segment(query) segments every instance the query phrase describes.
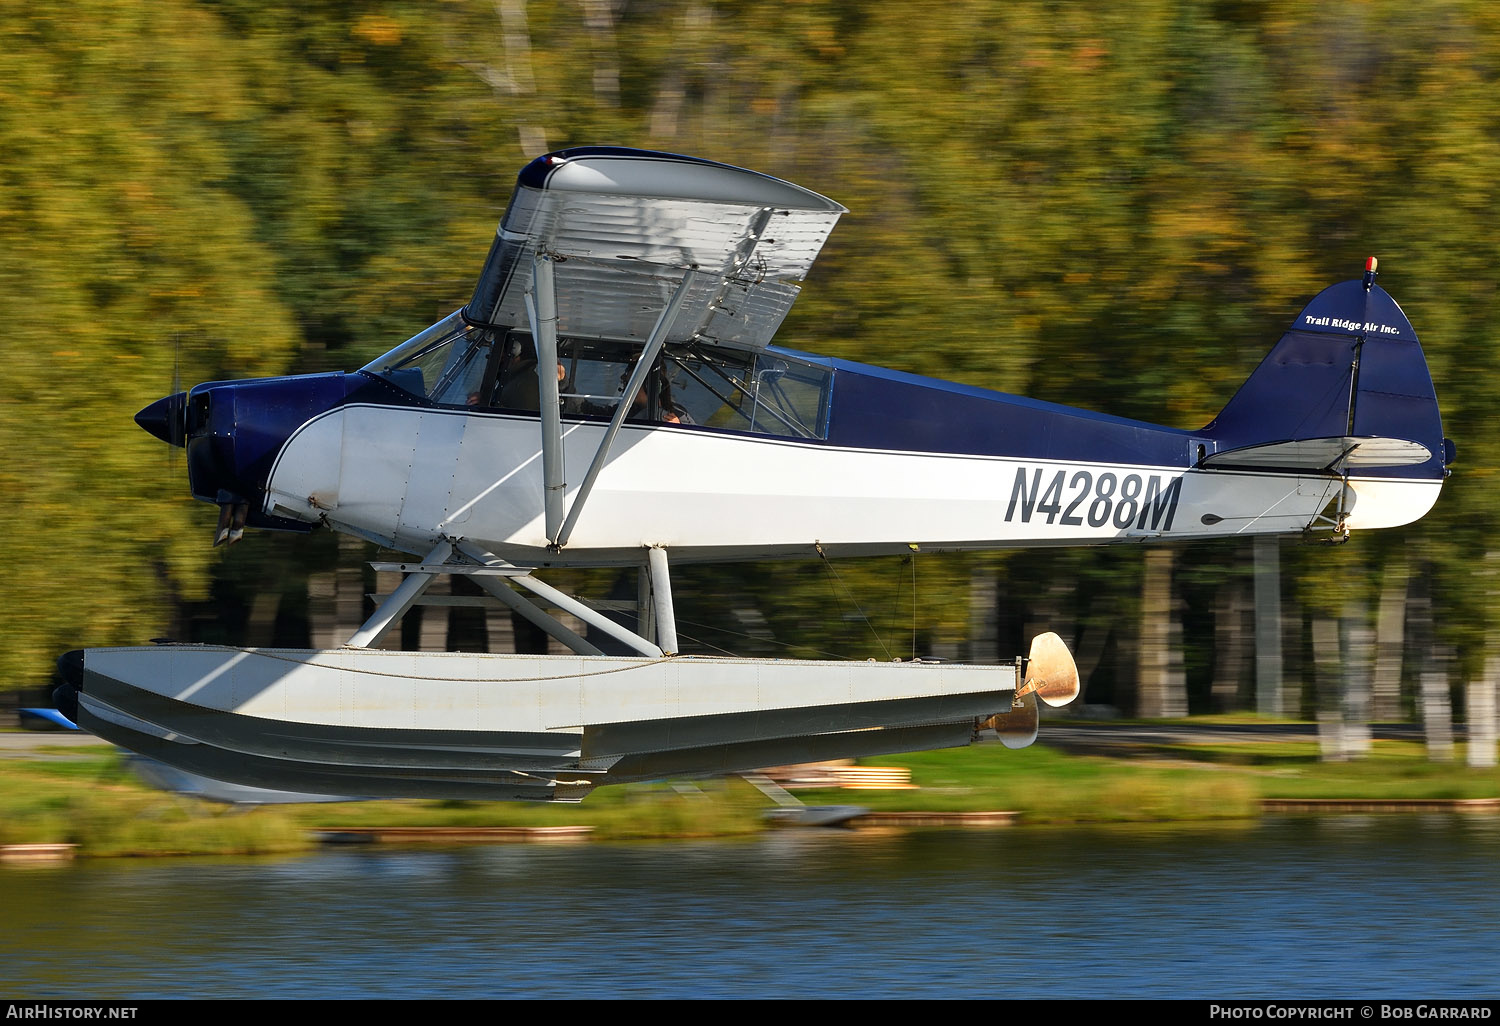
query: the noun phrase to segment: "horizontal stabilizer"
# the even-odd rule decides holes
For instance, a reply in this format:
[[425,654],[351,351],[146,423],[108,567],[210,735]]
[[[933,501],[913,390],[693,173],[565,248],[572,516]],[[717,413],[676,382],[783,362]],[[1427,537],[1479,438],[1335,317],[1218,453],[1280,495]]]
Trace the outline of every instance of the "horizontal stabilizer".
[[1198,466],[1209,470],[1251,469],[1265,471],[1340,473],[1347,470],[1419,465],[1431,459],[1432,453],[1427,447],[1414,441],[1394,438],[1369,436],[1361,437],[1341,436],[1335,437],[1281,441],[1242,447],[1212,454],[1201,460]]

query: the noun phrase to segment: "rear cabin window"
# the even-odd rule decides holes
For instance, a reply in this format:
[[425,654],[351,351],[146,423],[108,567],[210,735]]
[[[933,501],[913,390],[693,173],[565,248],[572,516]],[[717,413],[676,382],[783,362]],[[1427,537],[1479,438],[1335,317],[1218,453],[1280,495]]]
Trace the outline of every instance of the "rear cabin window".
[[[743,353],[689,344],[666,346],[640,392],[629,399],[633,407],[626,420],[692,425],[789,437],[826,438],[831,369],[770,353]],[[559,341],[559,387],[563,417],[612,418],[641,351],[638,345],[594,340],[563,339]],[[535,353],[528,335],[511,338],[511,351],[497,378],[490,405],[495,408],[533,413],[539,408]]]

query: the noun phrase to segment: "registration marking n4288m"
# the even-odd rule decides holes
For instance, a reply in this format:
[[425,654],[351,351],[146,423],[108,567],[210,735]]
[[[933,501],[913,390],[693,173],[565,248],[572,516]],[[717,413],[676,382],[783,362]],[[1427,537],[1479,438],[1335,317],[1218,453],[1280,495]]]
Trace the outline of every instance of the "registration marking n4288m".
[[1043,468],[1018,467],[1005,521],[1013,522],[1019,513],[1020,523],[1030,523],[1034,515],[1044,515],[1048,525],[1081,526],[1086,522],[1089,527],[1167,531],[1171,529],[1180,497],[1181,477],[1174,477],[1164,483],[1163,475],[1058,469],[1043,486]]

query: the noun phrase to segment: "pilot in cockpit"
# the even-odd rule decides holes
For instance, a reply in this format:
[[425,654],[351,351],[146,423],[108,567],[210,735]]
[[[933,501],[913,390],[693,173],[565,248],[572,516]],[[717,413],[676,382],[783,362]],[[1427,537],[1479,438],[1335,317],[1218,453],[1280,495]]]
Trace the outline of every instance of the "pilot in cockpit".
[[[506,370],[504,382],[492,405],[499,408],[527,412],[536,412],[540,409],[539,386],[536,373],[537,361],[535,354],[529,350],[522,352],[520,342],[513,342],[510,365]],[[560,361],[557,366],[557,380],[561,386],[566,375],[565,367]]]
[[[626,418],[633,421],[652,420],[672,424],[693,424],[692,419],[685,408],[674,401],[671,386],[664,364],[660,360],[647,376],[647,380],[631,400],[631,409]],[[639,360],[638,354],[628,362],[620,377],[620,387],[623,392]],[[653,409],[651,392],[655,391],[655,402]]]

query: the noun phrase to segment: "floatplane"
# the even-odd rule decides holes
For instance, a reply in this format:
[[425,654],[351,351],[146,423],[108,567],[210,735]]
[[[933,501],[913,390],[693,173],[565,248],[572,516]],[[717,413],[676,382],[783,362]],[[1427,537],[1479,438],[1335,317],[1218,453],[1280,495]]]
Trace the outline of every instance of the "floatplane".
[[[375,566],[405,577],[340,649],[300,650],[183,645],[87,649],[64,656],[62,698],[89,731],[170,767],[239,785],[332,795],[576,801],[603,784],[960,745],[991,729],[1014,748],[1037,737],[1040,705],[1062,706],[1080,691],[1073,659],[1055,633],[1036,637],[1027,656],[999,665],[710,657],[680,654],[670,568],[693,562],[1165,541],[1288,532],[1342,539],[1352,530],[1409,524],[1433,507],[1452,459],[1426,363],[1408,318],[1375,280],[1377,268],[1318,293],[1220,414],[1201,431],[1178,430],[798,351],[771,342],[844,206],[786,181],[704,159],[619,148],[572,148],[541,157],[524,167],[469,303],[358,371],[203,384],[152,403],[135,418],[144,429],[185,451],[191,494],[220,508],[216,542],[236,540],[246,528],[343,531],[412,557]],[[405,652],[373,648],[439,575],[463,575],[571,650],[565,655]],[[547,569],[573,566],[638,566],[641,583],[635,630],[543,581]],[[626,647],[609,655],[553,612],[560,609]]]

